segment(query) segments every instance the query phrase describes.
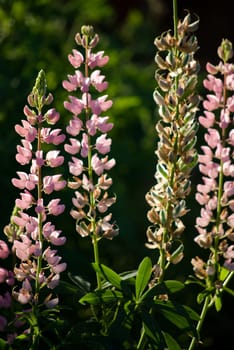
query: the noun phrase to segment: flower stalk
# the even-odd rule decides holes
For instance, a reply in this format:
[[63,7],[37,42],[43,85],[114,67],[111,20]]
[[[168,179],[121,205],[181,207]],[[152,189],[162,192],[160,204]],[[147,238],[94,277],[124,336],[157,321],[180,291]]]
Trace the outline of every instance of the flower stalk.
[[155,76],[158,86],[154,93],[154,99],[159,109],[160,120],[156,124],[159,140],[156,152],[158,159],[155,176],[156,183],[146,195],[146,199],[151,208],[148,213],[148,218],[151,224],[147,231],[148,242],[147,247],[151,249],[158,249],[159,253],[158,261],[156,265],[156,273],[154,281],[163,281],[166,270],[171,264],[179,263],[183,257],[183,244],[180,238],[185,228],[181,219],[188,211],[185,200],[191,189],[190,174],[197,162],[197,154],[195,149],[196,137],[198,127],[195,117],[198,107],[199,97],[196,93],[197,77],[199,66],[194,56],[198,48],[196,38],[194,34],[198,26],[199,20],[193,22],[189,12],[182,21],[177,19],[177,4],[174,0],[173,20],[174,24],[174,35],[169,31],[156,38],[155,43],[158,50],[155,59],[157,66]]
[[[111,223],[112,214],[107,212],[110,206],[116,201],[116,197],[110,197],[108,191],[112,183],[112,179],[106,173],[115,166],[115,159],[109,159],[108,154],[110,150],[112,140],[107,137],[107,133],[112,129],[113,124],[109,122],[109,117],[101,115],[105,112],[112,106],[112,101],[107,99],[107,95],[97,96],[109,86],[105,80],[105,76],[101,74],[100,70],[95,68],[104,66],[108,61],[110,57],[104,55],[104,51],[100,51],[95,54],[93,51],[99,41],[99,36],[95,34],[92,26],[82,26],[81,33],[77,33],[75,37],[76,43],[83,48],[83,52],[73,49],[72,54],[68,55],[69,62],[75,69],[75,75],[68,75],[68,80],[63,81],[63,87],[69,92],[79,91],[81,95],[80,98],[69,94],[69,101],[65,101],[64,105],[67,110],[72,113],[72,117],[66,130],[70,137],[69,139],[70,143],[65,145],[65,151],[71,155],[71,160],[69,163],[69,171],[72,177],[68,182],[68,185],[74,192],[75,197],[72,199],[73,207],[71,211],[71,215],[76,221],[76,231],[83,237],[90,237],[93,247],[94,257],[95,263],[99,264],[99,242],[103,237],[111,239],[118,234],[118,228],[115,224]],[[101,289],[101,278],[97,272],[97,288]]]
[[8,239],[13,242],[12,248],[19,263],[14,265],[14,273],[19,286],[14,288],[13,295],[18,302],[28,308],[27,312],[23,312],[22,317],[27,319],[30,326],[30,333],[32,345],[32,349],[36,349],[41,335],[38,318],[40,314],[38,309],[42,307],[53,309],[58,303],[58,297],[51,292],[59,284],[60,273],[66,269],[66,263],[61,263],[61,259],[52,246],[62,246],[66,241],[65,237],[60,236],[61,231],[55,229],[54,225],[48,220],[49,216],[58,216],[64,211],[65,207],[58,198],[53,199],[51,195],[55,191],[60,191],[65,187],[66,181],[61,179],[62,174],[51,175],[51,170],[62,165],[65,157],[59,155],[60,151],[54,150],[54,146],[63,143],[65,138],[60,129],[51,129],[50,125],[55,125],[61,116],[53,107],[43,114],[43,108],[51,103],[53,99],[51,94],[46,95],[46,80],[44,71],[40,71],[36,80],[35,85],[28,97],[28,105],[23,108],[27,120],[22,120],[22,125],[16,125],[15,130],[22,137],[21,144],[17,146],[16,160],[20,165],[29,167],[28,172],[17,171],[18,178],[12,178],[13,185],[22,191],[19,198],[15,202],[15,208],[11,218],[11,222],[5,229]]
[[[206,132],[204,136],[206,144],[201,147],[203,154],[199,155],[199,169],[202,176],[203,183],[197,186],[196,200],[202,207],[200,212],[200,216],[196,220],[196,226],[198,234],[195,238],[195,242],[202,248],[209,251],[207,262],[197,256],[191,260],[196,278],[205,282],[204,289],[209,291],[205,299],[203,309],[200,320],[198,324],[199,332],[201,328],[200,323],[202,323],[209,308],[214,305],[217,311],[220,311],[222,304],[222,295],[233,274],[234,268],[233,258],[234,258],[233,232],[234,228],[234,198],[233,183],[234,174],[233,155],[234,137],[233,127],[234,97],[234,65],[228,61],[233,57],[232,43],[228,40],[224,38],[218,50],[218,55],[220,59],[219,64],[215,66],[210,63],[206,64],[207,76],[203,81],[204,87],[209,91],[203,103],[204,111],[204,115],[199,117],[200,124],[205,128]],[[193,339],[190,346],[189,350],[193,349],[195,345],[195,339]],[[200,302],[204,301],[201,293]]]

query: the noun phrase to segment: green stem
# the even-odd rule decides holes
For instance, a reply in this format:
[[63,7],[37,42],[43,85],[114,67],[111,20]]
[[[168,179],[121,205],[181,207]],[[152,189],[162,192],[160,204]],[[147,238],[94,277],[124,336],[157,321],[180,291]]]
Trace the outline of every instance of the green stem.
[[[169,236],[168,230],[171,220],[171,211],[172,207],[171,205],[171,201],[169,200],[167,204],[166,211],[167,220],[166,218],[166,225],[164,228],[161,247],[159,259],[160,273],[159,283],[163,281],[165,272],[166,263],[166,259],[165,248],[164,248],[168,241],[168,234]],[[174,32],[174,36],[177,40],[178,34],[178,29],[177,31],[178,23],[177,4],[177,0],[173,0],[173,18]],[[170,174],[168,177],[168,185],[173,189],[176,166],[177,158],[176,160],[176,156],[170,168]],[[173,149],[174,153],[177,154],[178,150],[178,135],[177,126],[176,128],[176,134]],[[179,116],[179,107],[177,104],[176,109],[176,111],[175,120],[172,122],[176,124]],[[176,92],[178,86],[178,77],[176,77],[175,82],[174,88]],[[175,47],[175,55],[176,53],[177,49]]]
[[234,273],[234,271],[231,271],[228,275],[223,284],[224,287],[227,286],[227,285],[232,277]]
[[[94,234],[92,238],[92,242],[93,246],[94,254],[95,263],[97,264],[101,263],[99,261],[99,253],[98,244],[98,240],[96,236],[96,234]],[[101,289],[101,278],[99,273],[97,272],[96,271],[97,287],[99,289]]]
[[178,28],[177,30],[178,22],[178,17],[177,4],[177,0],[173,0],[173,17],[174,31],[174,35],[176,39],[178,35]]
[[[39,296],[40,284],[39,279],[40,281],[40,275],[42,267],[42,255],[40,255],[37,259],[37,267],[35,285],[35,297],[36,301],[38,300]],[[42,223],[42,213],[38,213],[38,239],[40,243],[41,247],[42,252],[43,250],[43,242]],[[42,170],[40,166],[38,168],[38,179],[37,198],[38,200],[42,198]],[[38,138],[37,151],[41,151],[41,125],[39,125],[38,130]],[[42,110],[38,110],[38,114],[40,115]]]
[[[204,320],[206,315],[209,307],[209,302],[210,298],[208,295],[205,299],[205,300],[201,314],[196,328],[196,329],[199,336]],[[189,347],[188,350],[193,350],[195,345],[196,345],[197,339],[196,337],[193,337]]]
[[[90,211],[91,217],[90,221],[91,223],[92,241],[94,256],[94,260],[96,264],[100,263],[99,259],[98,238],[96,232],[96,222],[95,217],[92,216],[92,212],[95,212],[95,199],[93,191],[91,190],[89,194]],[[92,146],[91,137],[88,133],[88,174],[90,182],[93,183],[93,171],[91,163],[92,157]],[[86,38],[85,43],[86,41],[85,50],[85,77],[88,78],[89,76],[88,60],[89,40],[89,35],[86,35]],[[89,112],[88,101],[88,93],[86,93],[86,109],[85,107],[86,120],[90,119],[89,118],[90,110]],[[97,288],[101,290],[101,278],[100,274],[96,271]]]
[[32,310],[30,317],[30,329],[32,336],[32,343],[30,347],[30,350],[34,350],[39,349],[39,344],[40,332],[40,328],[38,324],[37,315],[37,311],[35,305],[33,305]]
[[[213,305],[214,301],[214,297],[210,303],[209,298],[210,300],[209,296],[207,296],[204,303],[200,318],[197,325],[196,329],[199,336],[204,320],[206,315],[209,308]],[[233,271],[229,273],[223,284],[224,287],[227,286],[228,283],[231,279],[234,273],[234,271]],[[196,337],[193,337],[189,347],[188,350],[193,350],[197,340]]]
[[137,350],[144,350],[146,343],[145,332],[144,328],[142,328],[141,335],[137,345]]

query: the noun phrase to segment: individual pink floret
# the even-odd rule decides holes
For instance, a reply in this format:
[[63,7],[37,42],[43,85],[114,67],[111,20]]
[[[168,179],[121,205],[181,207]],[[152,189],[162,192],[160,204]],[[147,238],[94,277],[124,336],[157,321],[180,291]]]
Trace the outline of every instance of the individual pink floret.
[[61,180],[62,176],[61,174],[56,174],[58,175],[49,176],[45,176],[43,179],[43,189],[46,194],[50,194],[54,191],[59,191],[63,189],[66,185],[66,181],[65,180]]
[[72,50],[72,54],[69,54],[68,57],[69,62],[71,63],[74,68],[79,68],[81,64],[82,64],[84,60],[83,56],[78,50],[74,49]]
[[10,251],[9,253],[9,249],[8,246],[6,242],[2,240],[0,240],[0,258],[2,259],[6,259],[9,255]]

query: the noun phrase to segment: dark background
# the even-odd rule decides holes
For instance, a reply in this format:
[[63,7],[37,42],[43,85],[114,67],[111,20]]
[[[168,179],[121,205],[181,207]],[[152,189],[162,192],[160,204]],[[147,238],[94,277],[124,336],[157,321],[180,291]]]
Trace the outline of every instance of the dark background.
[[[14,125],[24,117],[22,111],[39,69],[45,69],[47,77],[48,88],[55,96],[54,106],[61,112],[61,127],[65,126],[69,117],[63,106],[63,102],[67,95],[60,84],[72,70],[67,60],[67,54],[75,47],[74,36],[83,24],[92,24],[100,37],[98,49],[103,50],[110,56],[110,61],[103,71],[109,82],[108,95],[115,101],[110,115],[115,124],[115,129],[110,133],[113,139],[112,154],[118,163],[111,173],[114,181],[112,189],[117,194],[117,202],[113,207],[113,216],[120,228],[120,235],[112,241],[103,241],[100,247],[101,260],[119,272],[136,268],[143,257],[148,255],[155,259],[155,252],[147,250],[145,246],[148,222],[146,218],[148,207],[145,201],[145,195],[154,182],[156,159],[154,152],[157,142],[154,126],[157,120],[157,112],[152,96],[156,83],[154,79],[155,64],[154,59],[155,53],[154,38],[169,29],[173,29],[172,14],[172,1],[154,0],[75,0],[36,0],[22,1],[0,0],[0,151],[1,167],[0,186],[1,232],[8,221],[18,192],[10,183],[19,167],[15,160],[16,144],[20,141],[14,130]],[[185,8],[200,17],[200,25],[197,35],[200,48],[196,54],[201,66],[199,86],[199,93],[203,94],[202,82],[205,72],[205,65],[207,61],[217,64],[218,60],[216,53],[223,37],[234,42],[232,1],[228,0],[218,1],[178,0],[178,11],[180,19],[185,13]],[[93,276],[89,263],[93,258],[89,240],[80,238],[75,231],[73,221],[67,213],[62,219],[58,219],[58,226],[68,238],[67,244],[63,249],[64,260],[68,262],[69,270],[92,280]],[[225,297],[223,310],[219,313],[211,311],[207,317],[207,323],[203,330],[204,344],[203,349],[225,349],[222,344],[229,342],[229,348],[234,347],[232,334],[234,330],[233,303],[230,297]],[[200,178],[196,168],[192,175],[193,186],[191,195],[188,200],[188,206],[191,210],[184,220],[187,228],[184,234],[185,248],[185,259],[175,268],[173,278],[180,278],[192,272],[191,258],[202,253],[193,242],[196,232],[194,225],[199,209],[194,199],[195,187]],[[185,297],[199,310],[195,302],[195,291]],[[65,203],[70,208],[70,194],[64,192],[62,196]],[[203,142],[201,136],[198,141],[198,146]]]

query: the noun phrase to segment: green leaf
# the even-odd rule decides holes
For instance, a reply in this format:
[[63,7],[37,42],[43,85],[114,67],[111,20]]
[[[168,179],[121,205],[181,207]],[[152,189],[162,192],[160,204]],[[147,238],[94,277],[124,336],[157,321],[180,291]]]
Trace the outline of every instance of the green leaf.
[[114,271],[105,265],[101,264],[93,263],[92,266],[93,266],[95,271],[101,275],[102,275],[103,278],[108,281],[115,287],[119,289],[121,289],[121,279],[119,275]]
[[160,327],[156,322],[149,312],[149,311],[144,309],[143,312],[141,312],[142,321],[145,333],[148,337],[154,341],[154,345],[157,345],[157,348],[161,348],[159,346],[162,342],[162,333]]
[[162,294],[171,294],[176,292],[179,291],[184,288],[184,284],[181,282],[174,280],[168,280],[156,285],[149,289],[142,295],[141,300],[152,299],[154,298],[154,296]]
[[186,305],[183,305],[183,307],[185,310],[190,319],[193,320],[198,321],[200,319],[200,315],[195,311],[193,309]]
[[157,172],[158,172],[166,179],[168,179],[168,171],[166,167],[163,163],[158,163],[157,166]]
[[82,297],[79,301],[82,304],[86,304],[97,305],[103,303],[107,303],[111,302],[116,301],[123,298],[123,294],[119,291],[107,290],[97,290],[99,291],[87,293],[86,295]]
[[131,279],[135,277],[136,277],[137,273],[137,270],[132,270],[134,271],[128,271],[120,273],[120,276],[122,280],[126,280]]
[[152,265],[151,260],[149,257],[145,257],[140,264],[137,272],[135,286],[136,299],[138,302],[147,285],[150,279],[152,272]]
[[168,293],[174,293],[179,291],[183,289],[184,288],[184,284],[182,282],[174,280],[166,280],[168,281],[164,281],[164,283],[167,289]]
[[197,284],[203,287],[204,288],[205,288],[205,284],[200,280],[196,277],[192,275],[189,275],[187,280],[185,281],[185,285],[192,284]]
[[167,347],[168,350],[181,350],[181,348],[174,338],[168,333],[166,332],[162,332],[166,343]]
[[15,339],[20,340],[24,340],[28,338],[28,335],[24,334],[22,334],[18,335]]
[[220,293],[219,294],[215,296],[215,308],[218,313],[222,308],[222,299]]
[[4,350],[5,349],[6,349],[7,344],[8,344],[5,340],[0,338],[0,349]]
[[210,287],[212,288],[208,288],[203,291],[197,295],[197,300],[198,304],[201,304],[205,298],[209,295],[215,290],[214,287]]
[[159,312],[168,320],[178,328],[184,330],[192,330],[194,334],[195,332],[195,328],[189,314],[184,306],[180,304],[169,301],[163,302],[159,300],[155,300],[155,305]]
[[228,275],[229,275],[230,271],[224,267],[221,267],[220,276],[220,280],[223,281],[225,280]]
[[234,291],[233,290],[229,288],[224,286],[223,289],[225,291],[231,295],[234,296]]

